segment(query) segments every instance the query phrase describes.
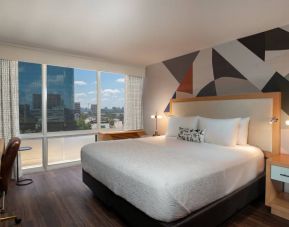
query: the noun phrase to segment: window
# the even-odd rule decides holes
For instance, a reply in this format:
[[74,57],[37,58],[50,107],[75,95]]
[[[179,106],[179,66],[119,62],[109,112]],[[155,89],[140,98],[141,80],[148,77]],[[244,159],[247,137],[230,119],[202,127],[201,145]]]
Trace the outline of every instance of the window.
[[96,72],[92,71],[69,68],[54,66],[47,66],[47,122],[48,132],[83,130],[88,130],[95,127],[96,121]]
[[101,90],[101,130],[112,130],[114,129],[119,130],[123,129],[124,119],[124,102],[125,80],[125,75],[121,74],[112,73],[106,72],[100,72]]
[[80,150],[82,146],[95,140],[95,136],[96,130],[123,130],[124,120],[125,86],[126,76],[122,74],[106,72],[98,72],[91,70],[87,70],[74,68],[19,62],[19,102],[20,134],[30,134],[22,142],[27,146],[32,146],[32,150],[28,152],[23,152],[22,164],[23,168],[39,167],[43,166],[45,169],[49,165],[80,160]]
[[35,64],[23,62],[19,62],[18,66],[19,78],[19,119],[20,133],[24,134],[25,133],[36,133],[42,131],[42,72],[40,64]]
[[74,108],[74,72],[72,68],[67,68],[52,66],[47,66],[47,128],[48,132],[61,131],[65,131],[74,130],[76,127],[74,120],[74,116],[73,112]]
[[97,129],[97,71],[92,71],[76,69],[74,71],[75,76],[74,85],[74,95],[75,99],[74,104],[74,117],[76,124],[78,130],[89,129]]

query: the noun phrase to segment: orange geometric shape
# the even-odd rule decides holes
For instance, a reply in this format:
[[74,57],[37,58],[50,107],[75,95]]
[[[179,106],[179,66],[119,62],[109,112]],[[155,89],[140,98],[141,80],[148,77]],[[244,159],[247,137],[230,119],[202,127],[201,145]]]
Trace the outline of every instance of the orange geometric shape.
[[180,84],[178,88],[177,87],[177,91],[188,93],[192,94],[193,92],[193,66],[191,66],[185,75]]

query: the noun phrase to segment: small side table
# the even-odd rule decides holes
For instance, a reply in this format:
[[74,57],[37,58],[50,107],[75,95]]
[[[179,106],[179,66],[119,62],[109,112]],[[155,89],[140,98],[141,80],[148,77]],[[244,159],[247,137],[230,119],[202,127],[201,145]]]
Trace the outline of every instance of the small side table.
[[[28,185],[34,182],[33,181],[32,179],[20,179],[19,176],[19,166],[18,159],[19,161],[18,155],[19,155],[17,152],[16,161],[16,185],[19,186],[23,186]],[[32,147],[27,146],[25,147],[21,147],[20,146],[19,151],[27,151],[32,149]]]
[[289,193],[284,191],[284,184],[289,182],[289,155],[281,154],[282,155],[277,155],[267,159],[266,164],[266,202],[265,200],[267,206],[271,207],[271,213],[286,219],[289,220]]

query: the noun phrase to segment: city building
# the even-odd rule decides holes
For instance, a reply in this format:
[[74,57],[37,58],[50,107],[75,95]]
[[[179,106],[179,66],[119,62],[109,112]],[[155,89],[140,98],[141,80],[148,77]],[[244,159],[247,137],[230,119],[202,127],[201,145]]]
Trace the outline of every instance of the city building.
[[91,104],[91,112],[94,114],[98,113],[97,112],[97,104]]
[[80,102],[75,102],[74,105],[74,112],[75,114],[79,114],[80,116],[81,110]]
[[[74,114],[74,72],[73,68],[67,68],[55,66],[47,66],[47,125],[48,131],[54,132],[55,131],[63,131],[75,129]],[[30,132],[37,132],[41,131],[42,108],[41,71],[41,65],[37,64],[23,62],[19,62],[19,82],[22,86],[19,86],[19,119],[22,119],[20,126],[21,133]]]

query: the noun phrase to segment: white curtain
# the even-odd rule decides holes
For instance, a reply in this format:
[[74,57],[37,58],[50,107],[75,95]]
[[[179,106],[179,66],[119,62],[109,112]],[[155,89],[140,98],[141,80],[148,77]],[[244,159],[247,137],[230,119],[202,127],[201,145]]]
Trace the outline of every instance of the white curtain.
[[[5,139],[6,145],[10,139],[15,136],[19,135],[19,113],[18,86],[18,65],[16,61],[2,60],[0,58],[0,137]],[[21,169],[21,166],[18,167]]]
[[144,78],[141,76],[134,76],[128,75],[127,77],[126,75],[125,92],[125,101],[124,122],[124,129],[127,130],[131,130],[142,129],[143,127],[143,104],[142,100],[143,88],[143,84]]

